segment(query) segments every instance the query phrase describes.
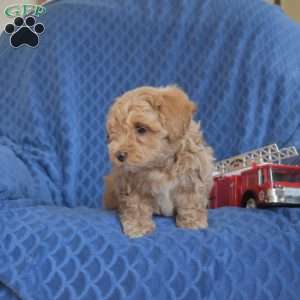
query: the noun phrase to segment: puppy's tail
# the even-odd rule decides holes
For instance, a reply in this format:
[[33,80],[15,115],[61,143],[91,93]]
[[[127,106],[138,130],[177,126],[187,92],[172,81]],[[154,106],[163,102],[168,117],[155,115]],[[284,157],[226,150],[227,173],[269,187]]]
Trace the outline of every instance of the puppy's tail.
[[105,177],[105,190],[103,202],[104,206],[104,208],[113,210],[114,209],[118,209],[118,200],[113,188],[113,177],[109,175]]

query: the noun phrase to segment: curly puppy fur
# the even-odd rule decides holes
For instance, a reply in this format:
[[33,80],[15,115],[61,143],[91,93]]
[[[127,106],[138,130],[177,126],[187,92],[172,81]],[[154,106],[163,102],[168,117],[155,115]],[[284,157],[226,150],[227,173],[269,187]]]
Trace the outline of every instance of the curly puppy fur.
[[155,227],[152,217],[153,214],[168,216],[176,215],[176,223],[178,227],[194,229],[204,228],[208,227],[207,210],[209,193],[212,187],[213,157],[213,150],[205,143],[199,124],[192,120],[193,114],[196,110],[196,106],[181,89],[175,86],[169,86],[164,88],[142,87],[127,92],[117,99],[109,111],[107,122],[108,143],[109,153],[113,166],[111,174],[106,177],[106,189],[104,197],[104,206],[109,209],[118,209],[124,232],[130,237],[140,237],[153,231]]

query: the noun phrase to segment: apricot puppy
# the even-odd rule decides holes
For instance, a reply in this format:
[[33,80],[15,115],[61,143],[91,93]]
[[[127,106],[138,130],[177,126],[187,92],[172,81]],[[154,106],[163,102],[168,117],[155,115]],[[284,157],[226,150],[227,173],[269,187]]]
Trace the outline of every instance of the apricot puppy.
[[130,237],[140,237],[153,231],[155,227],[152,217],[154,213],[165,216],[176,216],[176,223],[178,227],[194,229],[204,228],[208,226],[207,214],[208,198],[212,186],[213,158],[213,150],[205,143],[199,124],[192,120],[193,114],[196,110],[195,105],[182,90],[175,86],[169,86],[164,88],[142,87],[127,92],[117,99],[108,113],[107,126],[109,155],[113,165],[111,174],[106,177],[106,189],[104,197],[104,206],[109,209],[118,209],[124,232]]

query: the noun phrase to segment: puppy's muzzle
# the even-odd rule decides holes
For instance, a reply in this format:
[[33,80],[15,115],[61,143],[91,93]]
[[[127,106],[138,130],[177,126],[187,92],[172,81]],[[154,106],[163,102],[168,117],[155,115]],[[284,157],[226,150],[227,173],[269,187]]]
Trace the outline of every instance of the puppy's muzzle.
[[118,151],[115,155],[117,159],[121,162],[124,162],[127,158],[127,152]]

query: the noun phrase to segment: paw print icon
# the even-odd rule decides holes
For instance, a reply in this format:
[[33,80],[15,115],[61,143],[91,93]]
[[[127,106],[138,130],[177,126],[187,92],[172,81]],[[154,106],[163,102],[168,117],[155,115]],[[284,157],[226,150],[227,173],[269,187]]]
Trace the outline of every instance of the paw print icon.
[[11,35],[10,40],[11,46],[15,48],[25,45],[32,47],[37,47],[39,43],[39,35],[43,33],[45,29],[43,23],[36,23],[34,16],[29,16],[25,18],[20,17],[16,17],[13,24],[7,24],[5,28],[6,33]]

